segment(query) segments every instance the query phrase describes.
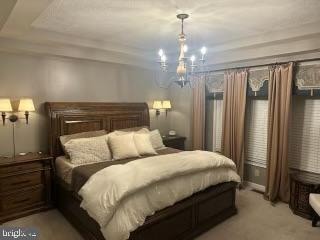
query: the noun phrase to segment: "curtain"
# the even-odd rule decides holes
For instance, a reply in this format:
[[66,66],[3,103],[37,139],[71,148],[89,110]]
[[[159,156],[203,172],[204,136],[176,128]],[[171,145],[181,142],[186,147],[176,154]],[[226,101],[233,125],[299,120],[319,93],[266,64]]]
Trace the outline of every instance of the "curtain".
[[289,120],[291,108],[292,88],[293,63],[282,65],[270,68],[269,74],[268,119],[268,131],[267,154],[267,181],[266,185],[265,198],[273,202],[280,200],[285,202],[289,201],[288,151],[288,142]]
[[193,125],[192,129],[193,141],[193,149],[196,150],[203,150],[205,145],[205,78],[206,77],[202,76],[195,81],[195,84],[193,90]]
[[243,178],[244,164],[244,138],[245,116],[246,98],[247,82],[248,74],[246,70],[238,71],[226,72],[224,76],[224,86],[223,109],[223,116],[222,139],[222,152],[225,156],[230,158],[234,161],[237,166],[237,171],[241,178]]

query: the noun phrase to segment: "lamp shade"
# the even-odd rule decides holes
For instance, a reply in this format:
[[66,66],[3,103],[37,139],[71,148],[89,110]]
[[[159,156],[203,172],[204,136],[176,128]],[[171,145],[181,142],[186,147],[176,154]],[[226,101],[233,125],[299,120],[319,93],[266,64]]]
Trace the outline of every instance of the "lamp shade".
[[29,98],[24,98],[26,99],[21,99],[19,105],[18,111],[35,111],[35,106],[34,108],[33,100]]
[[153,104],[153,109],[162,109],[162,102],[160,101],[154,101]]
[[171,108],[171,104],[170,100],[166,100],[162,102],[162,105],[163,109],[171,109],[172,107]]
[[10,100],[11,99],[0,98],[0,112],[11,112],[12,110],[12,106]]

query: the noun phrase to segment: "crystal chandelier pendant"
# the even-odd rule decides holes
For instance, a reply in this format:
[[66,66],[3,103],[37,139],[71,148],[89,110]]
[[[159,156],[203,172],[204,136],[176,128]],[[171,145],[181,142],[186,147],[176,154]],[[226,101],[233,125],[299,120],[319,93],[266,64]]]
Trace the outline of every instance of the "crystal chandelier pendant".
[[[179,48],[180,46],[179,53],[178,64],[176,70],[176,79],[172,82],[174,82],[182,88],[187,85],[192,86],[191,82],[195,74],[201,74],[201,72],[197,72],[199,69],[199,65],[195,64],[196,58],[194,54],[189,58],[185,56],[188,48],[186,44],[186,37],[184,33],[184,20],[190,16],[187,14],[177,14],[177,18],[181,20],[181,32],[179,35]],[[159,63],[160,63],[160,67],[163,72],[167,72],[168,65],[166,61],[167,61],[167,57],[161,48],[158,53],[160,58]],[[205,60],[206,48],[202,47],[200,51],[201,53],[201,57],[199,61],[201,66],[204,66]]]

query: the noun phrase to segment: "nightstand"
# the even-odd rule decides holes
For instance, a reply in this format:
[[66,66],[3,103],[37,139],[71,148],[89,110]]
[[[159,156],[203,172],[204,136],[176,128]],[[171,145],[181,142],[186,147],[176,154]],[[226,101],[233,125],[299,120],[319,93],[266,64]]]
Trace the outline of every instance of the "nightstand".
[[179,135],[174,136],[170,136],[166,135],[168,136],[162,136],[162,138],[163,142],[166,147],[169,147],[181,150],[185,150],[185,144],[186,137],[178,136]]
[[312,173],[304,172],[296,172],[290,174],[290,200],[289,205],[292,211],[296,214],[307,219],[311,219],[313,211],[309,203],[309,197],[310,193],[320,193],[320,175]]
[[48,209],[52,207],[51,193],[52,189],[52,168],[53,158],[47,154],[30,153],[23,156],[18,156],[14,159],[10,158],[0,158],[0,223]]

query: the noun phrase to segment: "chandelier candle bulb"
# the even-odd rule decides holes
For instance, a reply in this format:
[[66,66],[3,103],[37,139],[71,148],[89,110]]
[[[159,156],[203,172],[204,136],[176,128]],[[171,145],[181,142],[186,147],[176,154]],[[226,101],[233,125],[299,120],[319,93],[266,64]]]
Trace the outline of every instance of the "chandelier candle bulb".
[[163,55],[162,54],[160,63],[163,70],[164,71],[168,70],[166,68],[167,66],[166,61],[167,59],[165,55]]
[[194,64],[195,58],[195,57],[193,54],[190,59],[193,67]]
[[205,55],[207,50],[206,47],[202,47],[201,50],[202,55]]
[[165,55],[163,55],[161,56],[161,60],[164,64],[165,63],[167,59]]
[[204,62],[204,57],[207,51],[206,47],[202,47],[200,51],[202,55],[201,61]]
[[164,52],[161,48],[158,53],[161,59],[162,55],[163,57]]

